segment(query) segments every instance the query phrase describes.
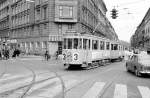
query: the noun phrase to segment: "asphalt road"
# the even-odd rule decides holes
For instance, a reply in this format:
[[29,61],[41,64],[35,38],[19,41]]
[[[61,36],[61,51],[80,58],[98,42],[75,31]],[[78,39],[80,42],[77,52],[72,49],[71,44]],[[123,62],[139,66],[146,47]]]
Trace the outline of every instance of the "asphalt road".
[[[36,58],[32,57],[34,58],[20,58],[4,61],[0,61],[0,70],[1,74],[6,74],[14,75],[20,75],[25,76],[34,74],[30,71],[33,70],[36,75],[39,73],[49,73],[49,75],[56,73],[65,81],[64,83],[66,87],[65,90],[65,98],[150,98],[150,78],[149,76],[141,77],[137,77],[133,74],[132,73],[128,73],[125,68],[125,62],[116,62],[100,67],[93,69],[87,70],[79,69],[75,69],[65,70],[61,62],[61,61],[52,60],[48,61],[44,61],[43,58]],[[52,90],[56,92],[56,95],[51,97],[58,98],[64,98],[61,96],[63,96],[61,91],[62,89],[58,87],[57,89],[55,86],[58,83],[51,85],[50,85],[46,87],[42,87],[36,90],[31,94],[30,94],[32,98],[45,98],[44,96],[42,97],[41,91],[43,94],[43,89],[46,93],[47,90],[54,89]],[[38,93],[40,97],[35,97],[35,95],[38,95]],[[72,87],[71,82],[75,84]],[[1,75],[0,79],[1,78],[5,78]],[[49,93],[50,95],[54,94],[54,92],[53,93]],[[73,82],[75,81],[76,82],[77,80],[77,84]],[[13,79],[12,82],[14,82]],[[1,89],[0,92],[1,94]]]

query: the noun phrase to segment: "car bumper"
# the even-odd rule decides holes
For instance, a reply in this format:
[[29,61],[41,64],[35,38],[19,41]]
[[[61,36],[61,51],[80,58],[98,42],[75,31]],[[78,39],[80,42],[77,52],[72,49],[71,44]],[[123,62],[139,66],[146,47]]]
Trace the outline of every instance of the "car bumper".
[[141,74],[149,74],[150,76],[150,71],[144,70],[146,71],[140,71]]

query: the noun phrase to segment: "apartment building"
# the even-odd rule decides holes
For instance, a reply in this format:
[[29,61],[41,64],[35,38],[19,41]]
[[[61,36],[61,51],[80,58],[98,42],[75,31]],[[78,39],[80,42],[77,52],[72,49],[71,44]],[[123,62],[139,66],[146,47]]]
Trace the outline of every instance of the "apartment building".
[[131,42],[132,46],[138,48],[142,48],[146,50],[150,50],[150,7],[147,12],[139,26],[137,28],[134,35],[131,37]]
[[9,6],[10,8],[9,3],[9,1],[7,0],[1,0],[0,3],[0,41],[4,41],[8,38],[9,34],[10,18],[9,15],[9,8],[10,10]]
[[[11,47],[18,47],[23,51],[27,53],[42,54],[46,51],[44,50],[49,50],[50,54],[54,55],[58,49],[59,49],[61,54],[62,44],[62,36],[67,32],[72,32],[85,33],[92,34],[100,36],[107,37],[111,39],[117,39],[117,36],[113,28],[110,23],[106,17],[107,8],[106,7],[103,1],[104,0],[34,0],[34,2],[29,2],[25,0],[1,0],[0,3],[0,16],[0,35],[1,39],[6,39],[4,40],[10,43],[11,43]],[[96,29],[94,28],[97,27]]]

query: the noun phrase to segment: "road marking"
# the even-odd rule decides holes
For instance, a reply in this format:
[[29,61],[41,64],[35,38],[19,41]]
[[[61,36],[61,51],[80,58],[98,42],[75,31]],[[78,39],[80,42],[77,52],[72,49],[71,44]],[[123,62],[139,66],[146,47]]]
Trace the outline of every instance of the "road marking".
[[82,98],[98,98],[99,94],[102,90],[104,88],[105,84],[104,82],[96,82],[86,93]]
[[122,84],[116,84],[114,95],[114,98],[127,98],[127,86]]
[[142,86],[138,86],[138,88],[142,96],[142,98],[150,98],[150,89],[148,87]]

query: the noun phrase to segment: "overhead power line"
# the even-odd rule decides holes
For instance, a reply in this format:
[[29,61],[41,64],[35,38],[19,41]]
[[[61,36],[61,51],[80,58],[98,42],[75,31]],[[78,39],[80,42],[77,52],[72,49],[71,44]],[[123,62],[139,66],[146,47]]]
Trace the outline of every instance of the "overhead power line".
[[147,0],[140,0],[132,2],[124,3],[117,5],[117,7],[123,7],[121,6],[131,5],[139,3],[146,1]]

